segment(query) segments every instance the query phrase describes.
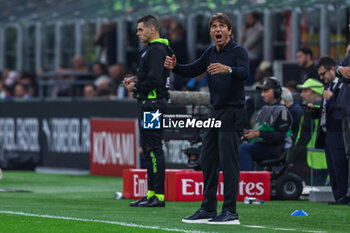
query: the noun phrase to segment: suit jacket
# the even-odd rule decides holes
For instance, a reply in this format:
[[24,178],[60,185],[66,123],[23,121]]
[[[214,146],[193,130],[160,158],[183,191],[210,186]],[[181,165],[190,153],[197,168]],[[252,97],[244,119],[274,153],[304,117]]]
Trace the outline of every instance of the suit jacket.
[[[341,77],[342,79],[343,85],[339,93],[337,103],[337,107],[336,111],[335,116],[338,119],[350,119],[350,79],[345,78]],[[350,53],[338,64],[341,66],[350,66]],[[342,76],[341,75],[338,71],[337,75]]]
[[[338,79],[338,82],[334,84],[334,86],[332,90],[333,94],[331,98],[327,101],[325,105],[326,111],[326,128],[327,132],[324,132],[321,128],[321,123],[319,120],[317,136],[315,147],[320,149],[324,149],[325,147],[325,138],[326,134],[330,132],[340,134],[341,138],[342,136],[342,120],[338,119],[335,117],[337,108],[337,98],[342,86],[342,83],[340,79]],[[315,112],[311,114],[312,118],[316,119],[317,118],[321,119],[322,108],[324,104],[324,98],[322,98],[321,104],[319,109],[316,109]],[[325,90],[331,87],[331,84],[326,84],[325,86]]]

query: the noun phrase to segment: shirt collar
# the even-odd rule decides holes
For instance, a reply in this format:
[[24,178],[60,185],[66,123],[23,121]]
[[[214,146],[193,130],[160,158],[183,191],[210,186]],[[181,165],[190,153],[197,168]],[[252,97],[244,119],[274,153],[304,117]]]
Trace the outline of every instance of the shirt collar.
[[233,48],[236,44],[231,38],[230,41],[219,51],[217,51],[216,46],[215,44],[214,47],[214,51],[217,52],[222,52],[227,51],[231,48]]
[[332,83],[337,84],[339,82],[339,78],[337,76],[333,81]]

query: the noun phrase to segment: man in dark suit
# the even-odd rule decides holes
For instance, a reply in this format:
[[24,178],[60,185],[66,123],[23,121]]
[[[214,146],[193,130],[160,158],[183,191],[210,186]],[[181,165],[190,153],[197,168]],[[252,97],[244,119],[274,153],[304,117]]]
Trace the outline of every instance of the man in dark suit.
[[337,111],[337,97],[342,86],[342,83],[340,79],[336,77],[336,62],[332,57],[326,56],[320,59],[318,64],[316,65],[317,71],[320,77],[325,83],[325,87],[321,107],[316,109],[311,103],[308,106],[313,118],[320,118],[318,133],[316,144],[316,148],[325,148],[328,170],[330,177],[331,185],[335,202],[331,202],[328,204],[347,204],[350,202],[350,198],[346,196],[348,188],[348,165],[345,152],[342,131],[342,121],[336,118],[335,115]]
[[342,81],[343,85],[341,91],[339,92],[338,99],[337,103],[338,111],[337,117],[343,121],[343,133],[345,148],[345,150],[347,154],[348,159],[350,159],[350,100],[350,53],[348,53],[344,59],[339,63],[339,65],[336,70],[337,72],[337,76],[342,78]]

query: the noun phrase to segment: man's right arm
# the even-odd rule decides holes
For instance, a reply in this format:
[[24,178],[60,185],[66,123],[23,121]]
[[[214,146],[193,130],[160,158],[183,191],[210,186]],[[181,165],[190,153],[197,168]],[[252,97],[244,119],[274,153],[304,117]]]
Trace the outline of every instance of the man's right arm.
[[173,72],[179,75],[186,77],[195,77],[207,71],[207,61],[208,57],[207,54],[209,49],[207,49],[201,56],[201,57],[197,59],[197,60],[190,64],[176,64],[173,70]]

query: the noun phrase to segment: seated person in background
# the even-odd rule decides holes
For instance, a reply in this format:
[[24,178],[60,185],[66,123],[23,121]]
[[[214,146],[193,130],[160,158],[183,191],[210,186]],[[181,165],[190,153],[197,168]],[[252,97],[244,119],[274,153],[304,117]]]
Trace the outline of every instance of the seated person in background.
[[238,153],[239,157],[241,171],[251,171],[253,167],[253,160],[259,161],[269,159],[278,158],[284,151],[286,141],[289,137],[292,121],[292,117],[288,110],[281,99],[282,89],[279,80],[274,77],[264,78],[262,89],[262,96],[267,105],[263,106],[256,118],[253,129],[244,131],[244,138],[250,141],[250,143],[240,145]]
[[74,71],[79,72],[89,72],[89,68],[86,65],[86,63],[84,57],[80,55],[75,55],[72,59],[72,68],[65,68],[59,67],[56,69],[58,73],[59,72],[70,72]]
[[303,110],[301,106],[297,103],[295,103],[291,92],[287,88],[283,87],[282,88],[282,100],[284,101],[285,105],[288,109],[292,116],[293,123],[292,124],[292,140],[294,144],[298,132],[300,120],[303,114]]
[[301,96],[300,95],[300,94],[297,89],[298,82],[294,80],[289,80],[291,81],[287,81],[284,85],[292,94],[295,104],[296,103],[302,104],[303,102],[303,100]]
[[97,62],[95,62],[92,67],[92,73],[94,80],[94,84],[95,86],[99,86],[100,83],[106,80],[109,81],[110,79],[108,75],[107,67],[103,63]]
[[28,88],[22,84],[20,83],[16,83],[14,87],[14,95],[15,99],[28,99],[31,97],[28,94]]
[[88,84],[84,86],[84,97],[87,98],[91,98],[96,97],[96,91],[97,89],[95,85],[93,84]]
[[[288,160],[290,164],[290,170],[303,177],[307,184],[310,184],[310,168],[313,168],[313,185],[319,186],[324,185],[328,174],[327,171],[327,165],[324,150],[319,150],[315,149],[315,145],[317,132],[318,120],[313,120],[309,112],[305,110],[298,125],[298,129],[293,138],[295,138]],[[301,96],[303,99],[304,106],[311,103],[317,106],[321,105],[322,96],[324,88],[322,83],[316,80],[309,78],[302,85],[298,85],[298,89],[302,89]]]
[[255,82],[260,83],[262,82],[264,78],[273,76],[273,70],[271,62],[267,61],[262,61],[257,69],[255,76]]

